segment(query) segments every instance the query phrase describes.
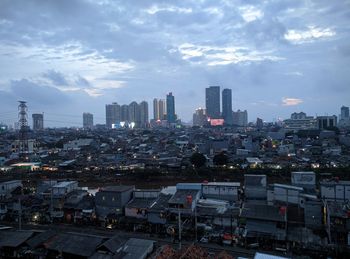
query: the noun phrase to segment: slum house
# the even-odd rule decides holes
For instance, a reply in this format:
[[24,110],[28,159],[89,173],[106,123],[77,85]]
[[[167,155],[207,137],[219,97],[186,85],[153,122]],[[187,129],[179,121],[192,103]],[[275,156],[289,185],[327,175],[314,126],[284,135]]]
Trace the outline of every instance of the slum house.
[[154,245],[155,241],[151,240],[142,239],[134,238],[130,238],[123,246],[121,251],[122,251],[127,254],[121,258],[126,259],[145,259],[151,254],[154,249]]
[[202,197],[205,199],[213,199],[224,200],[232,202],[236,202],[239,200],[240,184],[239,182],[210,182],[206,183],[202,183]]
[[286,239],[287,221],[287,208],[283,206],[273,206],[261,204],[250,204],[252,205],[245,204],[241,211],[240,218],[240,232],[246,244],[259,242],[263,245],[271,245],[272,243],[277,244],[277,243],[284,244]]
[[126,204],[131,200],[133,191],[135,186],[125,186],[119,185],[121,186],[110,186],[102,188],[96,193],[95,199],[96,213],[100,222],[103,226],[111,226],[117,224],[119,220],[124,214],[124,209]]
[[141,229],[146,222],[147,224],[148,212],[149,208],[157,199],[159,195],[160,191],[161,190],[135,190],[133,193],[133,198],[125,207],[125,211],[126,223],[135,230],[136,228],[141,227]]
[[95,211],[94,198],[88,194],[87,190],[75,190],[69,194],[65,202],[63,207],[64,215],[65,222],[70,223],[80,224],[87,223],[93,223],[95,215]]
[[78,233],[60,233],[55,236],[48,242],[46,243],[46,247],[48,251],[47,258],[56,258],[60,256],[65,259],[83,259],[88,258],[94,254],[98,246],[103,243],[107,238],[103,237]]
[[30,238],[26,241],[27,246],[28,244],[28,249],[26,252],[27,255],[31,255],[29,256],[34,259],[39,259],[46,258],[47,254],[47,250],[44,244],[48,242],[57,235],[57,232],[53,230],[47,230],[42,232],[41,232]]
[[256,202],[266,202],[267,194],[267,180],[266,175],[261,175],[245,174],[244,177],[244,193],[245,201]]
[[152,233],[164,232],[165,230],[165,224],[167,223],[168,209],[168,203],[170,199],[173,196],[170,194],[166,194],[160,193],[158,197],[149,207],[147,217],[148,222],[151,223]]
[[6,231],[0,231],[0,257],[3,258],[22,258],[27,249],[26,241],[34,235],[34,232],[30,231],[10,231],[4,230]]

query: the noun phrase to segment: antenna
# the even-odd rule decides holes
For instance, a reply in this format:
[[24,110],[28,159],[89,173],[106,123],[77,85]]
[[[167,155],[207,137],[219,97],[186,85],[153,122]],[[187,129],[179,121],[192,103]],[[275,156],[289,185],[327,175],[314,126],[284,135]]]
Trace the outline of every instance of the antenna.
[[27,135],[28,131],[28,124],[27,117],[28,119],[27,112],[27,106],[25,101],[19,101],[18,109],[19,127],[19,153],[20,157],[25,158],[26,158],[26,154],[28,154],[28,139]]

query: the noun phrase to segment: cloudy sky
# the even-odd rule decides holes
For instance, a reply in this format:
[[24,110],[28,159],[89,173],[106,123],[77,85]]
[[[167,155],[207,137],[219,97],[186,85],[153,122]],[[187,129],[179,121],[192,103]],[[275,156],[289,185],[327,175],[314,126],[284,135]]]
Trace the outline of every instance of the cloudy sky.
[[44,112],[47,126],[82,125],[82,112],[94,113],[96,123],[105,123],[105,103],[117,102],[121,104],[145,100],[149,102],[150,119],[152,115],[152,98],[165,98],[166,93],[172,91],[175,96],[177,113],[183,121],[190,121],[195,108],[203,107],[205,102],[205,87],[218,84],[222,88],[231,88],[233,92],[233,109],[247,109],[250,122],[259,117],[267,121],[289,117],[293,111],[304,111],[310,115],[339,114],[340,106],[350,104],[350,1],[336,0],[181,0],[159,0],[155,1],[139,0],[125,1],[99,0],[0,0],[0,121],[9,123],[17,119],[17,100],[28,101],[29,113]]

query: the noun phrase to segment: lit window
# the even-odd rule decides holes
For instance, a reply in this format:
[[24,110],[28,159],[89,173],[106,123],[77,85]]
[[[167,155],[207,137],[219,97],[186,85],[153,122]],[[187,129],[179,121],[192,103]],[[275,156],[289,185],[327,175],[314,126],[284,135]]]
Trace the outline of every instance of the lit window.
[[104,197],[103,195],[102,200],[105,201],[105,196]]

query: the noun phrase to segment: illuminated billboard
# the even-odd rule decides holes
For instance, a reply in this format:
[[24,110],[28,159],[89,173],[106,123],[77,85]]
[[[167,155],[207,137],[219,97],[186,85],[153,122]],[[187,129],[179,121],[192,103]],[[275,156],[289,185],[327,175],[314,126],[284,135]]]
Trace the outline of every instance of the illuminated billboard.
[[210,125],[213,126],[220,126],[224,125],[224,119],[210,119]]

